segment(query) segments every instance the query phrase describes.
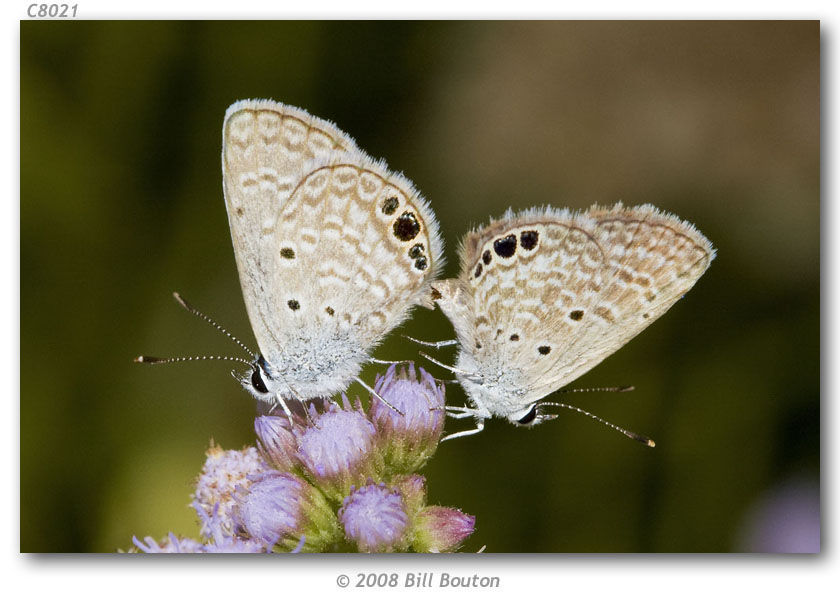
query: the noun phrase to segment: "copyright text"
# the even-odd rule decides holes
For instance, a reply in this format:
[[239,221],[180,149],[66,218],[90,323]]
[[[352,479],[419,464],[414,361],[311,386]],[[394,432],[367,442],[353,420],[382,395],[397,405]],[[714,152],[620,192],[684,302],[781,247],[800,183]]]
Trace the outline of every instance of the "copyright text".
[[467,588],[500,588],[500,580],[499,576],[487,576],[476,574],[460,574],[427,572],[407,573],[403,574],[384,572],[382,573],[356,573],[351,581],[347,575],[339,575],[336,582],[341,587],[349,587],[352,582],[353,587],[362,588]]

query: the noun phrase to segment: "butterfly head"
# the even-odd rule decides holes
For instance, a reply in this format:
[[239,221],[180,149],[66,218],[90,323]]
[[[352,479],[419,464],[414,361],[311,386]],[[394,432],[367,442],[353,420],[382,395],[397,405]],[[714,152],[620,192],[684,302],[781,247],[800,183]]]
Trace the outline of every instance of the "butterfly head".
[[277,394],[278,382],[271,376],[269,366],[261,354],[251,364],[251,370],[242,374],[233,373],[242,386],[259,401],[268,403],[272,403]]
[[532,427],[546,421],[555,419],[558,415],[543,412],[542,408],[539,402],[535,402],[522,409],[509,414],[507,418],[509,422],[517,426],[528,427]]

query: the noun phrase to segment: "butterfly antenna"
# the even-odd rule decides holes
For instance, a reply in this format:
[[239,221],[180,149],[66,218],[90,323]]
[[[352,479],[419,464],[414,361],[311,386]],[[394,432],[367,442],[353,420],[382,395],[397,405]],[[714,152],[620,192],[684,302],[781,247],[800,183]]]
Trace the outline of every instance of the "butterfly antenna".
[[536,406],[540,407],[545,406],[553,406],[572,410],[589,417],[613,429],[634,440],[642,443],[650,447],[655,447],[655,442],[650,438],[635,433],[614,424],[598,416],[577,407],[563,403],[549,402],[541,402]]
[[558,393],[571,393],[594,392],[627,392],[634,391],[635,387],[631,385],[629,386],[598,387],[596,388],[585,388],[563,389],[558,391]]
[[237,338],[221,326],[214,320],[203,313],[189,303],[177,292],[173,292],[173,296],[180,305],[189,312],[202,319],[222,333],[238,345],[250,355],[254,357],[254,353]]
[[249,366],[250,368],[252,366],[250,362],[244,359],[238,357],[222,356],[197,356],[181,357],[161,358],[141,355],[133,359],[135,363],[155,364],[161,364],[205,360],[223,360],[240,362]]

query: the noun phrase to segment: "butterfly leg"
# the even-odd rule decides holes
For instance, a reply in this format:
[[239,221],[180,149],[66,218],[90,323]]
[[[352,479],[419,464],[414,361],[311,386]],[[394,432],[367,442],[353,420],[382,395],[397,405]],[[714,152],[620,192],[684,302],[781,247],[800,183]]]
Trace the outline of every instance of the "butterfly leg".
[[360,384],[368,391],[384,404],[399,415],[404,416],[404,413],[385,400],[381,395],[368,385],[360,378],[356,376],[355,380]]
[[468,430],[460,431],[443,437],[440,441],[443,442],[449,440],[476,434],[481,432],[484,428],[484,420],[480,419],[476,421],[476,428]]
[[476,413],[475,409],[469,407],[453,406],[447,406],[443,407],[446,411],[446,415],[454,419],[461,419],[469,417],[476,417]]
[[399,364],[403,364],[413,362],[409,360],[400,360],[394,361],[382,360],[374,358],[369,358],[370,362],[377,364],[388,365]]
[[272,408],[276,408],[277,406],[281,407],[289,420],[290,424],[292,421],[292,414],[290,410],[285,402],[283,398],[278,395],[274,399],[274,403]]
[[447,365],[435,359],[424,352],[419,352],[420,355],[428,360],[433,363],[454,373],[462,375],[472,379],[478,378],[479,376],[473,373],[470,373],[461,369]]
[[458,344],[458,340],[448,340],[433,342],[428,342],[421,340],[417,339],[407,335],[403,335],[403,337],[413,342],[424,346],[431,347],[438,349],[443,347],[450,346]]

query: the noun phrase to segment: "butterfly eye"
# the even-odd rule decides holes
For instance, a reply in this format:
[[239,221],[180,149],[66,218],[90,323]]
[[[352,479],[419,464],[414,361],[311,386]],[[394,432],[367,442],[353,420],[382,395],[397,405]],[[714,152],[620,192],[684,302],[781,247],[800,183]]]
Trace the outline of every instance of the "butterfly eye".
[[537,416],[537,406],[535,402],[530,409],[524,416],[517,420],[517,423],[521,425],[529,425],[533,423]]
[[261,373],[259,367],[255,367],[251,377],[251,383],[255,390],[264,394],[269,392],[262,378]]

